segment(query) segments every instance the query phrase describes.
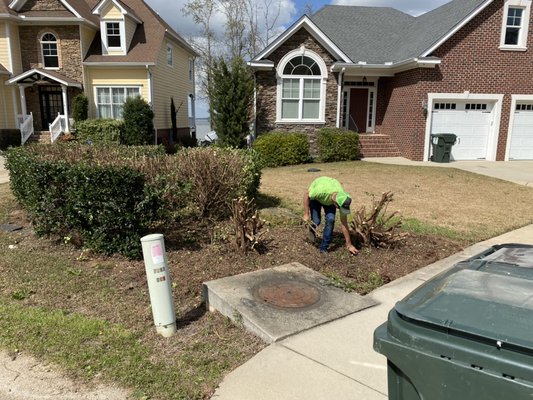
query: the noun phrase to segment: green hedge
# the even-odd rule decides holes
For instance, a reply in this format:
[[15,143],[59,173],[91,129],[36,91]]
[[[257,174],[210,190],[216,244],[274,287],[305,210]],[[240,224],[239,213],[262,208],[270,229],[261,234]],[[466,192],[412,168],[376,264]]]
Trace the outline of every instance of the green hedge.
[[309,150],[309,144],[306,133],[272,132],[258,136],[254,142],[253,147],[258,153],[260,157],[262,165],[268,167],[276,167],[280,166],[302,164],[310,161]]
[[7,167],[11,176],[11,188],[18,201],[29,214],[37,234],[70,239],[74,245],[81,245],[106,254],[118,252],[129,257],[140,256],[140,239],[155,222],[162,223],[173,221],[184,213],[190,216],[207,217],[218,219],[230,215],[232,200],[240,196],[256,197],[260,181],[260,169],[257,154],[250,150],[224,149],[215,147],[187,149],[180,150],[176,155],[165,155],[162,146],[87,145],[76,143],[65,143],[53,145],[31,145],[7,150],[5,154]]
[[130,167],[94,165],[83,159],[75,163],[63,160],[51,160],[38,154],[34,148],[43,146],[27,146],[8,150],[6,154],[6,168],[10,171],[12,191],[17,199],[30,215],[36,233],[40,235],[52,235],[70,239],[96,251],[108,254],[117,252],[130,257],[138,257],[140,253],[140,237],[144,234],[157,213],[159,198],[147,184],[143,173]]
[[90,119],[77,122],[76,125],[76,133],[75,135],[78,140],[84,143],[91,143],[95,144],[100,143],[120,143],[124,128],[124,123],[122,120],[106,119]]
[[333,128],[323,128],[319,130],[317,143],[318,149],[318,157],[321,162],[329,162],[353,160],[359,159],[359,136],[357,133],[343,129]]

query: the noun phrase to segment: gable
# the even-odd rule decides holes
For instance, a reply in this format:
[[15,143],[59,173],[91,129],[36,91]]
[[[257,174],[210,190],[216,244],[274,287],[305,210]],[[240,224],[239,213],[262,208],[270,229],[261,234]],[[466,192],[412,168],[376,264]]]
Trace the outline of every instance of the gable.
[[124,17],[121,11],[113,2],[109,1],[102,9],[101,14],[101,19],[118,19],[122,20]]
[[70,11],[58,0],[27,0],[19,11],[21,13],[32,11]]

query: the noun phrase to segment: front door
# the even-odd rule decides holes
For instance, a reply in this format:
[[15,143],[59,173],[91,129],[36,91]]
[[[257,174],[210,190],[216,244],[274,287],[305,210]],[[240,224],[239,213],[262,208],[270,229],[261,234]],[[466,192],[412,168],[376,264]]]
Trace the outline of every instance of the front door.
[[42,130],[48,130],[50,124],[56,119],[57,115],[63,113],[63,107],[62,92],[60,87],[56,86],[39,86],[41,112]]
[[350,91],[350,101],[349,112],[348,129],[355,131],[359,133],[366,133],[367,129],[368,107],[368,98],[369,90],[365,88],[366,89],[356,89],[352,88]]

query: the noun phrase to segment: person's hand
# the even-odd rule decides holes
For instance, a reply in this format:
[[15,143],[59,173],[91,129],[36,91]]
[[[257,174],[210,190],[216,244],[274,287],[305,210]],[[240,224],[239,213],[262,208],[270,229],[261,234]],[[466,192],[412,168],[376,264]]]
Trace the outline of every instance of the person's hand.
[[357,255],[358,254],[358,250],[352,245],[351,244],[346,246],[348,251],[353,255]]

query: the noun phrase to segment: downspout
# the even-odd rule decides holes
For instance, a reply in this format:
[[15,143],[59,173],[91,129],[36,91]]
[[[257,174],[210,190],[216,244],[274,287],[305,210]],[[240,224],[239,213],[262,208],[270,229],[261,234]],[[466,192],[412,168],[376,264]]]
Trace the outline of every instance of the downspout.
[[338,90],[337,111],[337,115],[336,128],[340,128],[341,109],[342,91],[343,81],[343,77],[345,72],[345,68],[341,68],[343,69],[339,72],[338,85]]
[[254,79],[254,95],[253,114],[253,124],[254,128],[253,130],[254,136],[254,140],[257,136],[257,83],[256,74],[255,71],[253,75]]
[[[148,97],[149,95],[148,102],[153,112],[154,109],[153,98],[153,76],[149,65],[146,65],[148,81]],[[157,145],[158,131],[158,130],[154,122],[154,133],[155,135],[154,140],[154,144]],[[155,114],[154,117],[155,119]]]

